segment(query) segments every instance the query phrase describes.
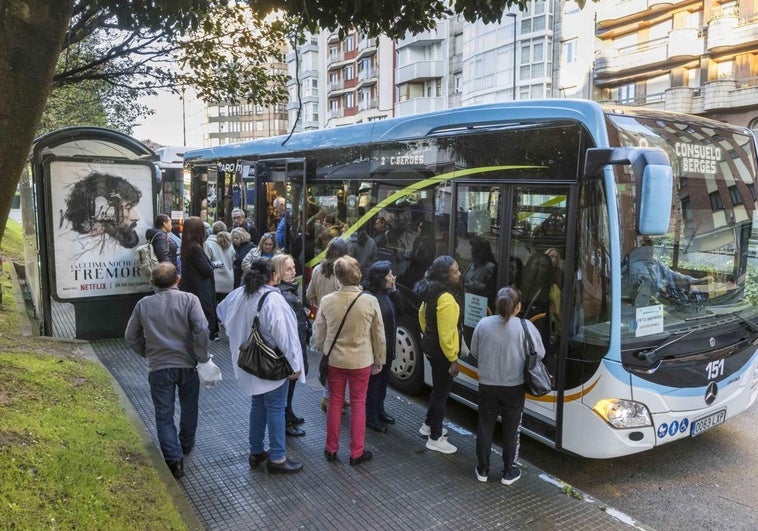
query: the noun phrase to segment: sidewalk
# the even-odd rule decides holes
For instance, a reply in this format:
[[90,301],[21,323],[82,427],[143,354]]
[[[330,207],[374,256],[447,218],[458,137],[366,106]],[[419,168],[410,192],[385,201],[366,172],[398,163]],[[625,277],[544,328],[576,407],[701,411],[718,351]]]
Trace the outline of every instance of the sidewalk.
[[[287,455],[304,463],[304,471],[290,476],[268,476],[263,467],[251,472],[247,462],[247,442],[249,399],[241,395],[234,380],[227,343],[223,334],[221,342],[211,342],[215,362],[222,368],[224,380],[211,389],[201,388],[200,419],[195,449],[185,461],[186,476],[178,481],[199,519],[207,529],[487,529],[498,528],[520,530],[574,529],[600,530],[648,528],[570,488],[573,495],[563,493],[560,482],[522,460],[522,479],[508,487],[501,485],[495,473],[486,484],[475,479],[475,435],[449,423],[450,439],[459,449],[454,455],[444,455],[424,449],[425,440],[416,433],[425,413],[423,407],[388,389],[387,410],[398,419],[386,435],[367,431],[366,445],[374,454],[374,461],[355,467],[348,466],[348,413],[344,419],[337,464],[326,462],[323,456],[325,433],[325,415],[320,409],[322,390],[313,369],[306,384],[297,385],[293,410],[305,419],[306,437],[288,438]],[[145,361],[128,349],[122,339],[90,342],[97,356],[117,380],[157,445]],[[74,337],[73,310],[70,305],[53,304],[56,337]],[[317,357],[310,355],[310,368],[317,368]],[[499,462],[499,448],[493,448],[493,461]]]

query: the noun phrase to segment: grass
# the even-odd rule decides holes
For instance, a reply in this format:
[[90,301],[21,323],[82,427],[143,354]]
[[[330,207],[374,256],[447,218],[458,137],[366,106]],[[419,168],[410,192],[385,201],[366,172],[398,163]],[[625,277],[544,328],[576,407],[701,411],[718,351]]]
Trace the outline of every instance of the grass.
[[0,354],[0,521],[3,529],[187,529],[188,525],[175,505],[167,486],[154,467],[136,429],[128,419],[106,370],[81,356],[76,344],[23,337],[18,333],[20,316],[16,312],[15,300],[9,273],[12,266],[8,256],[19,257],[20,228],[16,222],[8,221],[3,245],[4,264],[2,277],[3,305],[0,311],[0,332],[4,349]]

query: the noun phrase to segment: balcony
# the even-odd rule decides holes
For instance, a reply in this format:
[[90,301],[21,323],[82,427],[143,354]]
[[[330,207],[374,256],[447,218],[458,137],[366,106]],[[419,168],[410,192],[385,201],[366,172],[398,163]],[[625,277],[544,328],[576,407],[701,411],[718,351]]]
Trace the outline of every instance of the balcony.
[[408,65],[397,68],[395,85],[416,81],[423,81],[431,79],[443,77],[445,73],[445,66],[444,61],[419,61]]
[[395,108],[396,112],[396,116],[406,116],[441,110],[445,108],[444,102],[444,98],[438,97],[420,97],[406,100],[397,103]]
[[329,119],[343,118],[344,114],[344,110],[341,108],[337,108],[335,109],[329,109],[328,114]]
[[692,58],[701,56],[704,52],[704,40],[700,34],[700,31],[696,28],[680,28],[670,31],[668,35],[667,56],[669,60]]
[[363,111],[375,108],[378,106],[378,99],[375,97],[371,98],[367,98],[362,100],[359,100],[358,105],[358,111]]
[[683,2],[675,0],[603,0],[602,2],[598,2],[597,19],[598,26],[606,26],[616,21],[619,21],[627,17],[645,16],[649,16],[651,11],[660,13],[669,9],[673,6]]
[[736,16],[724,16],[714,19],[708,24],[707,43],[707,48],[708,52],[720,52],[732,47],[737,47],[754,42],[758,40],[758,17],[744,18],[740,18]]
[[693,113],[693,104],[694,96],[700,94],[700,89],[691,87],[673,87],[665,90],[665,110],[675,112],[679,112],[689,114]]
[[331,94],[331,92],[336,92],[341,91],[345,89],[345,85],[343,81],[337,81],[335,82],[330,82],[328,86],[328,90]]
[[613,76],[630,71],[645,71],[665,64],[668,58],[668,36],[632,46],[625,47],[620,49],[610,48],[599,52],[595,62],[595,73],[598,78]]
[[378,38],[373,38],[369,39],[367,38],[359,41],[358,46],[358,53],[357,58],[361,58],[370,56],[376,54],[378,47]]
[[330,67],[337,64],[345,61],[345,57],[343,52],[338,52],[336,53],[330,54],[327,58],[327,66]]
[[419,33],[415,35],[407,34],[404,38],[397,41],[396,44],[396,49],[412,46],[427,46],[444,41],[448,34],[448,22],[443,20],[444,21],[438,21],[437,28]]

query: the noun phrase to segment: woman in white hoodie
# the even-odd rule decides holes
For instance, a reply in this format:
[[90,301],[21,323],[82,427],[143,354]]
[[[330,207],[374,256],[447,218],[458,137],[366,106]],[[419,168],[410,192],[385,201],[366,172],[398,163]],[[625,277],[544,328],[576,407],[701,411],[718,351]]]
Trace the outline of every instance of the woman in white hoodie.
[[214,268],[214,273],[217,301],[221,301],[230,292],[234,289],[234,281],[233,264],[236,254],[232,242],[230,234],[226,231],[226,225],[221,221],[216,221],[212,227],[212,235],[208,237],[204,244],[204,250]]

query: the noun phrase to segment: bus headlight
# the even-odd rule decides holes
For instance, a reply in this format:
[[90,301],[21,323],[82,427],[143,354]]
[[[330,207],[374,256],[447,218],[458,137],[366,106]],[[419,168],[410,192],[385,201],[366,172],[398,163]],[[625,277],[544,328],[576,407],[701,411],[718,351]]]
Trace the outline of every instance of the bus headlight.
[[615,428],[634,428],[648,426],[652,426],[651,416],[646,406],[635,401],[618,399],[605,399],[598,402],[593,408],[598,414]]

